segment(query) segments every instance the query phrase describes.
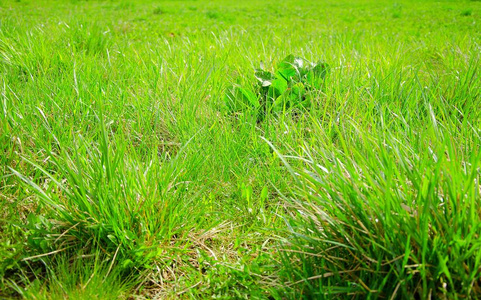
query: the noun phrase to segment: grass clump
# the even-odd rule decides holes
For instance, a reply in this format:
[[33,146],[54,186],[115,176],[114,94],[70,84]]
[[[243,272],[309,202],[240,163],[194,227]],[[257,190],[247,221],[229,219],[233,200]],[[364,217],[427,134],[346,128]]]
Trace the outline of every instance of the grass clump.
[[[11,283],[12,287],[22,298],[31,299],[99,299],[122,299],[127,298],[133,289],[135,289],[135,283],[130,276],[117,267],[109,263],[109,260],[102,259],[101,251],[97,249],[92,252],[79,252],[74,255],[67,255],[63,253],[53,258],[43,258],[44,262],[44,268],[33,277],[26,277],[19,274],[21,285]],[[35,262],[30,261],[25,265],[33,269],[38,268],[42,265],[39,261]],[[55,268],[49,267],[55,264]]]
[[[178,184],[173,188],[171,180],[188,169],[177,169],[180,165],[170,169],[168,164],[161,167],[155,163],[145,166],[140,166],[133,161],[125,160],[125,148],[109,141],[104,126],[99,144],[85,141],[80,136],[75,150],[66,148],[58,153],[49,153],[53,166],[58,171],[54,175],[33,162],[27,161],[43,172],[43,175],[47,178],[43,188],[16,171],[12,169],[26,184],[38,193],[41,203],[46,209],[45,213],[48,217],[29,215],[29,246],[34,251],[46,252],[63,250],[100,248],[109,253],[110,259],[125,269],[139,269],[152,267],[152,261],[161,257],[174,245],[168,243],[172,238],[182,236],[181,231],[189,232],[189,225],[198,221],[180,216],[195,216],[187,211],[194,209],[195,205],[187,197],[186,185]],[[155,178],[156,185],[147,185],[147,181],[153,183]],[[193,194],[190,199],[196,199]],[[60,144],[59,148],[64,149]]]
[[[305,148],[303,158],[307,169],[295,174],[296,182],[295,196],[291,202],[294,209],[289,220],[290,235],[283,251],[284,279],[291,288],[290,293],[308,298],[320,298],[335,294],[365,297],[420,298],[476,298],[481,292],[481,246],[480,205],[480,158],[479,145],[474,146],[463,156],[453,141],[451,130],[437,120],[433,118],[423,129],[397,128],[395,132],[383,126],[376,128],[371,132],[359,132],[355,123],[348,123],[336,130],[340,149],[326,149],[324,145],[312,144]],[[479,133],[473,129],[466,132],[468,138],[479,138]]]

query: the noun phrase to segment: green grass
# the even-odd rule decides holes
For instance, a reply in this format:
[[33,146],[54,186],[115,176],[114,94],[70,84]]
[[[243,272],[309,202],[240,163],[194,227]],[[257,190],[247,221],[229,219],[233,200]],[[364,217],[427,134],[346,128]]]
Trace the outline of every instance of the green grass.
[[[261,1],[79,1],[0,1],[0,297],[38,299],[193,298],[330,299],[334,297],[366,299],[476,299],[481,297],[481,152],[480,1]],[[330,70],[308,109],[300,106],[258,118],[255,109],[232,114],[224,101],[226,89],[234,84],[249,88],[257,83],[254,72],[261,64],[269,71],[290,54],[329,64]]]

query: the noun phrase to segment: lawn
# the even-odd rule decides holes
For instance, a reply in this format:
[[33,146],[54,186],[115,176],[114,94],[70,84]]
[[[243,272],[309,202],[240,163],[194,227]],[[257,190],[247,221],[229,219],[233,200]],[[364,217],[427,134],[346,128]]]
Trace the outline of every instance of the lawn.
[[255,1],[161,0],[0,0],[0,298],[53,299],[403,299],[481,299],[481,1],[269,0]]

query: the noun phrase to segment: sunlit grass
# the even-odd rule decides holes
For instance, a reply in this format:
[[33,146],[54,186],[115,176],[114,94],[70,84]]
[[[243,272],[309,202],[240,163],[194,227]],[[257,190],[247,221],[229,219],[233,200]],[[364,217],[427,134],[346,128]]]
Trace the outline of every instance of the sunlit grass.
[[[176,298],[333,298],[333,293],[343,297],[444,298],[480,297],[479,217],[480,105],[480,2],[312,1],[244,1],[236,3],[217,1],[4,1],[0,3],[0,296],[35,298],[125,298],[129,296]],[[255,113],[229,113],[224,101],[225,89],[233,84],[251,87],[257,83],[253,71],[262,65],[270,71],[288,54],[328,63],[331,69],[307,110],[300,107],[267,115],[259,121]]]

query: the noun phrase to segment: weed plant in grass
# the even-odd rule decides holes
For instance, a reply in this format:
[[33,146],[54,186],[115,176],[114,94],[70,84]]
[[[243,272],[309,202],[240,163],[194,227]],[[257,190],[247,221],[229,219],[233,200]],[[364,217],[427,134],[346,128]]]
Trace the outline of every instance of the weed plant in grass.
[[321,91],[323,80],[327,73],[328,69],[328,65],[322,62],[314,63],[308,62],[304,59],[290,54],[279,63],[274,73],[264,69],[261,64],[261,69],[255,69],[255,76],[258,82],[253,92],[252,87],[245,87],[234,85],[228,88],[224,96],[227,108],[230,113],[242,113],[255,114],[259,120],[262,120],[266,114],[273,113],[284,113],[288,110],[297,109],[307,109],[311,106],[312,98],[318,95]]
[[[0,10],[0,297],[51,298],[260,298],[444,298],[479,297],[479,213],[480,43],[479,2],[473,1],[302,1],[194,1],[2,1]],[[255,113],[233,116],[225,114],[224,92],[229,85],[251,86],[257,80],[252,72],[262,61],[265,66],[276,66],[289,54],[329,64],[330,71],[311,98],[309,109],[299,106],[266,115],[260,123]]]

